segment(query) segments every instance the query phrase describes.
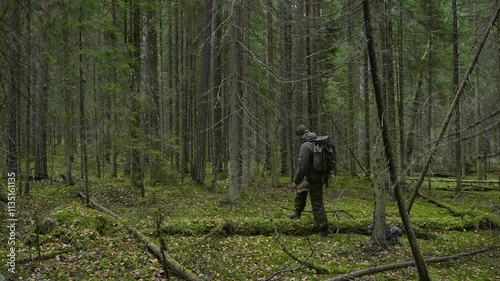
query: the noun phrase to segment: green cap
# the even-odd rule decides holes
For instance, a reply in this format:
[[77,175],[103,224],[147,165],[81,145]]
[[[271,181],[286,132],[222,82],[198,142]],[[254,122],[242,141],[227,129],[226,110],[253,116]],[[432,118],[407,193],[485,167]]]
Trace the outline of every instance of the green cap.
[[306,132],[304,131],[307,131],[307,127],[305,125],[301,124],[296,128],[295,134],[296,132],[296,135],[302,135]]

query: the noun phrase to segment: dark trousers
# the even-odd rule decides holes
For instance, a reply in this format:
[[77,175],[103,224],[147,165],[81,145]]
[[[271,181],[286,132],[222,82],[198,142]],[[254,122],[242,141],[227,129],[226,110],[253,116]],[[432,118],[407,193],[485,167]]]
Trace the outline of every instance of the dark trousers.
[[307,201],[307,196],[309,192],[312,209],[313,215],[316,225],[320,230],[328,230],[328,221],[325,210],[323,200],[323,185],[321,182],[313,183],[309,183],[305,180],[299,187],[294,201],[295,205],[295,212],[300,215],[303,211],[306,205]]

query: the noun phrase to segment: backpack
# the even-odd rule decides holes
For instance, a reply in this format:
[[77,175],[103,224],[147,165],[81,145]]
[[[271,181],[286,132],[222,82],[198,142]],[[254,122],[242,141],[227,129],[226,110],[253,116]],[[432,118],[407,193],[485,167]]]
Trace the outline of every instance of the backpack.
[[329,136],[319,136],[311,141],[313,145],[313,167],[314,169],[323,173],[323,181],[326,182],[328,188],[328,180],[332,173],[336,167],[336,155],[335,146],[331,140]]

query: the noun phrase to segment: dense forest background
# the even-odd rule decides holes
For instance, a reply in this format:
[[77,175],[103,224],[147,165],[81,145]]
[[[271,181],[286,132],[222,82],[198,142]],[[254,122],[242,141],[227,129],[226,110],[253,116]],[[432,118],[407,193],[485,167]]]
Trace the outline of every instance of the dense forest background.
[[[292,176],[297,145],[294,140],[294,128],[303,123],[316,133],[333,137],[337,146],[338,174],[374,176],[383,184],[388,182],[371,80],[361,0],[327,1],[293,0],[232,1],[216,0],[197,1],[113,0],[104,1],[10,0],[0,2],[0,118],[4,120],[0,134],[0,161],[3,173],[16,172],[19,193],[29,193],[29,179],[59,178],[71,185],[77,179],[115,177],[121,173],[130,177],[131,185],[146,193],[146,185],[182,183],[188,177],[210,189],[221,188],[215,179],[226,178],[229,199],[234,202],[257,180],[268,176],[276,187],[281,176]],[[402,178],[421,171],[448,112],[452,112],[452,119],[430,162],[428,173],[455,176],[458,190],[463,176],[486,179],[487,172],[499,169],[500,133],[499,105],[500,101],[500,31],[497,23],[492,28],[470,76],[464,77],[499,1],[441,0],[388,0],[372,2],[372,19],[387,126],[393,145],[398,174]],[[464,78],[467,82],[456,107],[449,107]]]
[[[316,231],[310,218],[291,222],[283,213],[290,202],[288,186],[294,174],[298,144],[295,140],[295,128],[301,123],[320,135],[329,135],[335,141],[338,161],[333,189],[325,189],[325,205],[334,216],[332,226],[338,240],[315,241],[327,269],[301,262],[297,270],[307,267],[324,276],[354,271],[352,265],[380,264],[378,260],[364,263],[374,248],[386,250],[378,258],[409,260],[409,249],[392,247],[386,232],[389,222],[407,237],[420,280],[430,280],[430,276],[454,276],[463,270],[432,268],[429,275],[424,257],[482,245],[484,256],[462,274],[476,273],[479,281],[498,277],[496,261],[498,250],[498,220],[497,187],[500,170],[500,32],[498,23],[500,0],[344,0],[340,1],[284,0],[103,0],[5,0],[0,3],[0,107],[0,168],[5,176],[0,189],[0,201],[7,211],[2,215],[18,222],[15,230],[1,229],[3,236],[18,240],[16,247],[1,251],[18,254],[20,273],[38,280],[46,265],[29,270],[33,247],[39,260],[46,258],[57,264],[49,275],[87,278],[94,271],[77,269],[84,263],[75,253],[90,254],[105,264],[113,281],[118,275],[151,276],[161,264],[164,270],[152,275],[189,274],[173,258],[194,266],[197,276],[226,276],[220,280],[234,280],[234,272],[246,267],[239,280],[271,274],[267,281],[284,272],[282,261],[300,262],[284,245],[307,247],[311,252],[306,261],[315,253],[309,236]],[[129,257],[134,250],[125,243],[115,249],[107,239],[130,242],[129,231],[157,255],[158,261],[134,258],[127,273],[106,255]],[[104,218],[76,203],[75,194],[110,217]],[[238,259],[238,249],[267,259]],[[409,213],[416,198],[421,199],[411,219]],[[343,239],[342,246],[353,246],[355,251],[346,251],[336,243]],[[425,179],[428,183],[426,194],[418,192]],[[60,249],[55,258],[43,252]],[[416,239],[426,239],[421,251]],[[229,242],[234,252],[219,246]],[[371,244],[364,242],[366,234],[371,234]],[[61,263],[72,264],[69,272]],[[198,244],[208,245],[200,253]],[[437,188],[433,181],[446,182]],[[344,221],[336,212],[350,217]],[[161,242],[159,248],[150,239]]]

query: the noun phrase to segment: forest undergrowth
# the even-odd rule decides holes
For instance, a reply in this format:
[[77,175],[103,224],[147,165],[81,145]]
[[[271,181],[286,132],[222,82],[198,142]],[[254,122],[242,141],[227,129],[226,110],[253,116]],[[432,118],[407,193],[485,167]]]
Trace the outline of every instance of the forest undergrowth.
[[[372,220],[373,194],[369,182],[361,178],[339,177],[335,177],[323,196],[334,236],[326,239],[315,236],[314,221],[310,212],[306,212],[300,220],[289,220],[286,215],[292,211],[294,194],[284,178],[282,187],[272,188],[263,180],[253,182],[235,206],[228,203],[224,179],[220,181],[218,190],[209,191],[206,187],[187,182],[183,185],[159,185],[146,187],[146,197],[141,198],[139,190],[133,190],[125,178],[91,180],[90,197],[119,215],[124,220],[119,220],[97,210],[82,205],[83,200],[75,194],[84,187],[81,183],[68,187],[58,181],[32,182],[31,195],[17,197],[18,215],[16,246],[16,275],[6,271],[8,248],[3,246],[0,251],[3,277],[17,280],[179,280],[171,272],[163,270],[162,265],[125,227],[124,223],[133,226],[157,245],[163,240],[166,254],[180,263],[204,280],[323,280],[360,269],[412,260],[412,255],[405,235],[400,236],[400,243],[384,250],[370,242],[368,227]],[[500,280],[500,190],[498,186],[483,190],[466,186],[458,195],[449,183],[434,183],[431,192],[424,190],[410,213],[424,257],[441,257],[483,249],[488,249],[477,255],[441,263],[428,264],[432,280]],[[417,272],[412,266],[404,269],[389,271],[366,277],[360,280],[418,280]],[[395,203],[389,193],[387,199],[387,223],[402,228]],[[49,216],[55,223],[49,234],[36,234],[35,227],[42,225]],[[7,245],[8,229],[1,228],[2,245]]]

